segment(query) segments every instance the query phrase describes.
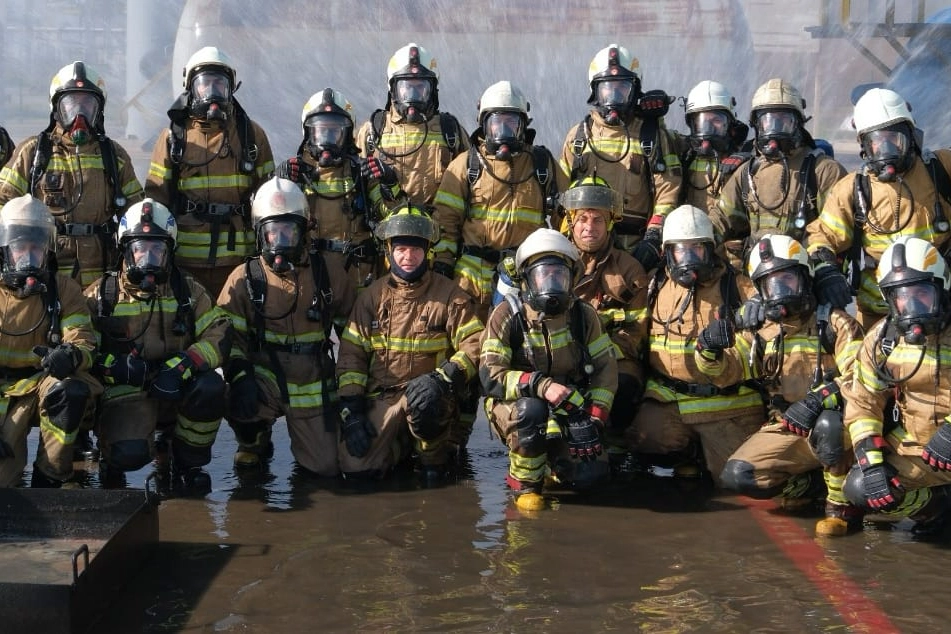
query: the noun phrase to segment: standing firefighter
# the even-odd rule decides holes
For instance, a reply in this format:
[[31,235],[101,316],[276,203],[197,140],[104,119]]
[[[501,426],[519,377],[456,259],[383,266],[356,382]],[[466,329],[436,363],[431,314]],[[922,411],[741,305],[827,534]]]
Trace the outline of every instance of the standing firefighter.
[[0,487],[12,487],[18,483],[27,461],[27,437],[33,427],[40,426],[40,438],[33,470],[32,487],[59,487],[72,476],[73,445],[82,420],[92,409],[93,400],[102,388],[87,371],[92,365],[96,339],[81,289],[74,279],[55,271],[53,255],[56,225],[48,207],[30,194],[8,201],[0,211],[0,348],[3,352],[0,370]]
[[602,177],[622,196],[623,214],[615,229],[619,246],[632,252],[647,271],[659,264],[661,235],[664,218],[677,204],[682,175],[674,140],[666,128],[663,118],[672,100],[661,90],[642,91],[641,81],[636,71],[638,62],[625,47],[611,44],[597,52],[589,65],[588,78],[591,91],[588,102],[592,107],[587,117],[567,133],[560,158],[560,166],[572,181],[595,175]]
[[451,424],[458,418],[459,398],[465,394],[465,385],[475,377],[482,324],[471,298],[445,277],[430,272],[427,254],[439,237],[433,221],[417,207],[403,205],[379,225],[377,233],[386,250],[390,271],[359,296],[341,341],[338,369],[342,425],[340,459],[344,477],[380,477],[409,455],[410,449],[418,455],[423,483],[432,484],[443,478],[452,449],[450,442]]
[[143,192],[126,149],[106,136],[104,128],[104,110],[107,95],[104,81],[95,69],[80,60],[62,67],[50,83],[50,123],[46,130],[20,144],[14,156],[0,173],[0,205],[25,194],[30,194],[47,204],[57,223],[56,254],[59,267],[84,287],[116,265],[115,234],[117,221],[131,204],[142,199]]
[[387,66],[389,89],[384,109],[375,111],[368,122],[364,123],[357,137],[362,153],[371,161],[381,161],[394,169],[398,185],[407,199],[431,212],[444,173],[452,159],[468,150],[469,145],[467,133],[453,115],[439,110],[438,75],[435,58],[425,48],[414,43],[409,43],[394,53]]
[[265,131],[250,118],[233,95],[238,87],[235,69],[228,55],[215,47],[204,47],[191,56],[183,69],[185,90],[168,110],[170,126],[160,134],[153,149],[145,193],[172,210],[179,227],[177,264],[190,273],[215,297],[232,269],[254,251],[254,239],[250,219],[250,197],[274,169],[272,153]]
[[522,243],[515,256],[521,290],[509,294],[491,313],[483,339],[479,373],[486,396],[485,407],[489,422],[509,449],[509,469],[506,481],[516,495],[516,505],[523,510],[541,510],[545,503],[541,494],[546,474],[582,488],[594,485],[598,471],[590,468],[602,452],[602,436],[617,388],[617,366],[610,338],[602,332],[598,314],[591,305],[576,298],[572,291],[578,270],[579,252],[563,234],[551,229],[537,229]]
[[217,302],[234,321],[235,347],[225,374],[230,384],[229,411],[227,417],[239,444],[233,461],[237,468],[259,467],[272,455],[271,430],[277,418],[285,415],[291,441],[291,452],[298,464],[311,473],[332,477],[338,474],[334,368],[329,335],[339,307],[333,300],[344,281],[332,275],[323,254],[307,252],[308,203],[304,193],[291,181],[275,177],[264,184],[253,197],[252,213],[259,255],[233,270]]
[[125,472],[140,469],[157,456],[163,468],[171,456],[172,490],[201,496],[211,490],[210,476],[201,468],[212,460],[211,450],[224,414],[225,383],[216,371],[229,357],[231,346],[230,322],[201,285],[178,267],[174,258],[178,232],[177,223],[167,207],[148,198],[130,208],[119,224],[118,244],[121,255],[121,268],[89,286],[85,293],[102,345],[94,369],[105,387],[96,428],[101,453],[100,470],[106,486],[121,486]]

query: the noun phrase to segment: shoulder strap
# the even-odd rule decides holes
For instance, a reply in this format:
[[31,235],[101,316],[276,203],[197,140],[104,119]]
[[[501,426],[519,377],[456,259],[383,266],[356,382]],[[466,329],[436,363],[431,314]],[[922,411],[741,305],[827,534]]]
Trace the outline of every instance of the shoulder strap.
[[197,338],[194,309],[191,299],[191,293],[190,288],[181,269],[176,266],[172,266],[170,278],[170,284],[177,303],[176,315],[173,324],[173,330],[178,334],[190,334],[193,340]]
[[111,316],[118,301],[118,273],[113,272],[102,275],[97,293],[97,317],[102,318]]
[[258,151],[252,123],[246,112],[237,100],[233,100],[236,118],[236,123],[237,131],[242,150],[242,161],[238,168],[245,174],[250,174],[254,172],[256,161],[258,157]]
[[265,274],[258,258],[252,257],[245,262],[245,285],[250,300],[255,307],[255,322],[253,326],[254,331],[249,339],[249,343],[254,346],[262,347],[265,338],[264,311],[266,305],[267,285]]
[[126,199],[122,190],[117,156],[113,141],[104,135],[99,137],[100,150],[103,163],[103,167],[107,181],[112,188],[113,195],[112,200],[115,212],[125,206]]
[[[855,174],[853,192],[853,221],[856,228],[864,229],[867,222],[868,211],[871,204],[871,190],[868,176],[860,172]],[[853,243],[855,240],[855,236],[853,236]]]
[[648,286],[647,302],[649,314],[652,313],[659,291],[667,279],[667,273],[666,266],[662,265],[655,270],[654,276],[651,279]]
[[542,190],[543,198],[548,198],[553,192],[556,180],[553,175],[552,170],[554,160],[550,151],[545,146],[535,145],[532,148],[534,167],[534,175]]
[[939,198],[943,198],[946,203],[951,204],[951,180],[944,166],[931,150],[926,150],[923,154],[923,158],[928,168],[934,185],[936,197],[934,211],[932,220],[935,228],[940,232],[946,232],[949,228],[949,223]]
[[382,109],[377,109],[372,114],[370,118],[370,128],[366,140],[366,151],[368,155],[377,148],[381,138],[385,120],[385,111]]
[[332,325],[332,316],[329,309],[334,297],[333,290],[330,283],[328,271],[323,255],[319,250],[311,253],[310,267],[312,272],[315,290],[311,305],[311,310],[316,310],[318,314],[312,315],[308,311],[308,318],[315,317],[320,321],[324,329],[326,337],[330,337]]
[[724,303],[728,305],[732,313],[739,309],[742,303],[738,287],[736,281],[736,272],[729,263],[725,263],[725,271],[720,279],[720,285],[721,297]]
[[586,133],[586,129],[590,121],[590,113],[577,127],[575,136],[571,145],[571,152],[573,156],[570,179],[573,183],[579,177],[583,167],[583,156],[584,150],[587,144]]
[[62,340],[62,321],[61,323],[62,309],[58,292],[58,282],[56,273],[53,270],[48,277],[45,294],[47,309],[50,325],[47,335],[48,342],[52,345],[58,345]]
[[46,170],[51,158],[52,150],[52,143],[49,130],[40,133],[36,138],[36,144],[34,148],[34,153],[29,175],[30,193],[35,195],[37,186]]
[[508,343],[510,348],[513,352],[519,348],[523,348],[524,353],[533,370],[537,370],[538,368],[530,342],[526,341],[525,333],[528,327],[527,321],[522,310],[522,303],[520,297],[515,293],[506,293],[505,298],[511,310],[512,316],[512,322],[510,328],[510,334]]
[[461,127],[456,117],[449,113],[440,111],[439,116],[441,129],[444,140],[449,148],[451,153],[455,155],[459,148],[461,134]]
[[586,339],[586,321],[584,313],[584,300],[576,299],[572,306],[570,314],[570,322],[569,327],[573,338],[578,345],[581,357],[580,373],[585,379],[585,383],[584,388],[588,388],[587,383],[594,371],[593,361]]

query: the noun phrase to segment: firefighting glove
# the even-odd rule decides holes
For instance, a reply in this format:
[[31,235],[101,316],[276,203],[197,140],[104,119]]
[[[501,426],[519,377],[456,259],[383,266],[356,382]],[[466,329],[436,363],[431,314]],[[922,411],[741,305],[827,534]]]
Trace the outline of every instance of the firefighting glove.
[[944,423],[935,433],[925,446],[921,454],[922,459],[934,470],[951,471],[951,422],[946,418]]
[[415,435],[421,438],[429,440],[436,438],[441,431],[446,412],[445,403],[452,389],[452,385],[447,378],[438,372],[434,371],[414,378],[407,383],[405,393],[411,428]]
[[826,409],[835,409],[839,404],[839,387],[834,381],[809,392],[803,399],[789,405],[783,414],[782,425],[787,430],[803,437],[807,437],[814,426],[821,412]]
[[885,461],[885,450],[889,447],[882,436],[872,436],[859,441],[855,448],[856,461],[863,474],[863,483],[866,500],[869,507],[879,511],[887,511],[898,507],[904,498],[904,488],[898,478],[895,469]]
[[167,359],[149,389],[149,395],[160,400],[173,401],[180,400],[183,396],[184,387],[187,381],[192,378],[196,370],[196,365],[193,359],[186,352],[181,352]]
[[632,256],[641,263],[645,271],[650,271],[656,268],[660,264],[661,258],[662,234],[661,226],[657,225],[648,227],[642,240],[635,244],[632,251]]
[[814,291],[819,304],[831,304],[833,308],[843,309],[851,303],[852,299],[851,286],[843,273],[830,263],[820,264],[815,270],[814,277]]
[[362,177],[366,179],[375,179],[379,181],[382,186],[391,187],[398,183],[398,177],[396,171],[388,164],[375,157],[368,157],[361,162],[360,168]]
[[450,280],[454,279],[454,266],[446,262],[436,260],[432,264],[432,270],[436,273],[442,275]]
[[600,434],[600,430],[603,426],[603,422],[586,412],[581,412],[568,418],[567,427],[567,441],[570,457],[576,457],[582,461],[595,460],[597,455],[601,455],[602,449]]
[[743,330],[757,330],[764,324],[766,307],[760,295],[756,294],[747,299],[743,304],[736,312],[736,328]]
[[247,421],[256,419],[259,406],[259,391],[255,376],[254,366],[249,360],[241,358],[235,358],[230,361],[225,377],[229,385],[229,413],[239,421]]
[[110,353],[99,355],[93,367],[93,373],[100,377],[104,385],[128,385],[140,388],[144,388],[149,372],[148,362],[140,357],[138,349],[134,348],[129,354],[122,354],[114,355]]
[[41,358],[41,365],[43,369],[48,371],[50,375],[61,380],[66,378],[75,372],[81,363],[81,352],[74,346],[70,344],[60,344],[53,348],[49,348],[45,346],[36,346],[32,349],[33,353]]
[[643,92],[638,101],[638,113],[642,116],[662,117],[668,112],[669,107],[677,98],[668,95],[665,91],[658,89],[654,89]]
[[319,176],[315,167],[304,161],[301,157],[297,156],[288,159],[279,164],[275,170],[275,176],[281,178],[287,179],[299,184],[313,183]]
[[377,432],[365,413],[365,400],[362,396],[354,397],[340,397],[341,408],[340,412],[342,427],[342,435],[349,454],[356,458],[361,458],[367,455],[371,447],[373,437],[377,437]]
[[701,331],[697,339],[696,350],[707,359],[712,361],[719,359],[725,349],[733,347],[735,343],[735,328],[732,320],[724,317],[727,313],[725,307],[720,307],[716,314],[716,318]]

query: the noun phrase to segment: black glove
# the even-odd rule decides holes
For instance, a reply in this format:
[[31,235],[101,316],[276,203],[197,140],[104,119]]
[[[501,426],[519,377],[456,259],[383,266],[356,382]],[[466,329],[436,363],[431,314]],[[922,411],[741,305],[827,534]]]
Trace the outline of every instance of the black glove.
[[723,317],[726,313],[725,307],[721,307],[717,312],[716,318],[699,333],[696,346],[697,351],[709,358],[718,358],[722,353],[724,349],[733,347],[735,343],[735,330],[732,320]]
[[149,388],[149,395],[160,400],[172,401],[181,400],[185,383],[193,377],[196,367],[195,363],[187,353],[181,352],[167,360]]
[[664,116],[668,111],[669,107],[677,98],[668,95],[665,91],[658,89],[645,91],[638,100],[638,112],[643,116],[650,116],[657,117]]
[[951,425],[946,418],[945,423],[938,429],[922,450],[921,457],[934,470],[951,471]]
[[855,448],[855,454],[858,466],[863,471],[863,479],[864,491],[867,503],[870,508],[881,511],[891,510],[899,506],[903,500],[905,490],[897,476],[895,469],[885,461],[885,451],[888,446],[885,440],[880,436],[872,436],[861,440]]
[[432,264],[432,270],[437,273],[451,280],[454,279],[454,266],[445,262],[441,261],[434,261]]
[[377,432],[365,413],[364,397],[342,397],[340,413],[342,424],[342,434],[349,454],[356,458],[361,458],[367,455],[371,447],[373,437],[377,437]]
[[654,269],[660,264],[661,260],[662,232],[660,227],[649,227],[646,231],[644,237],[639,242],[635,244],[632,250],[632,256],[641,263],[645,271],[649,272]]
[[133,349],[129,354],[102,354],[97,358],[93,367],[93,372],[100,377],[104,385],[112,385],[121,384],[144,388],[149,372],[148,362],[141,358],[137,349]]
[[819,304],[831,304],[833,308],[845,309],[852,301],[852,289],[844,274],[831,264],[827,263],[819,265],[815,270],[813,288]]
[[410,425],[414,434],[420,438],[427,440],[432,440],[438,437],[443,429],[445,421],[445,401],[451,391],[452,386],[450,382],[438,372],[434,371],[430,373],[416,377],[407,383],[405,394],[410,416]]
[[230,386],[229,395],[229,411],[237,420],[248,421],[256,419],[259,406],[259,391],[255,376],[253,363],[245,359],[233,359],[229,365],[227,379]]
[[602,421],[586,413],[570,417],[567,424],[567,440],[570,456],[579,458],[583,461],[594,460],[597,455],[601,455],[602,451],[600,435],[600,429],[603,425]]
[[841,404],[838,384],[833,381],[811,391],[802,399],[789,405],[783,414],[782,424],[785,429],[803,437],[807,437],[814,426],[817,419],[824,409],[837,409]]
[[49,348],[45,346],[36,346],[32,349],[33,353],[42,358],[41,363],[42,368],[48,371],[50,375],[58,379],[64,379],[74,373],[81,363],[81,352],[74,346],[70,344],[60,344],[53,348]]
[[363,160],[360,166],[361,176],[366,179],[375,179],[379,181],[381,185],[389,187],[396,185],[398,182],[398,177],[394,169],[388,164],[375,157],[370,157]]
[[293,181],[298,184],[303,183],[312,183],[318,175],[316,168],[299,157],[291,157],[279,164],[275,170],[275,176]]
[[743,330],[757,330],[765,323],[765,304],[758,293],[746,300],[740,308],[736,312],[736,316],[735,320],[737,328]]

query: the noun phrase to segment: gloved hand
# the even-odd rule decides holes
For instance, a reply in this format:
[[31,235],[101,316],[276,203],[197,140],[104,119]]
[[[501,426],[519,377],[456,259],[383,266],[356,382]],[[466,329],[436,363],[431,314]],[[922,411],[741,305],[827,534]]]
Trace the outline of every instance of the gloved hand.
[[833,308],[845,309],[852,301],[852,294],[851,287],[844,274],[831,264],[827,263],[818,266],[814,273],[814,290],[817,300],[821,304],[831,304]]
[[895,469],[885,461],[885,450],[889,447],[882,436],[871,436],[859,441],[855,448],[855,454],[858,466],[862,470],[865,496],[869,507],[881,511],[887,511],[898,507],[903,500],[905,490],[897,476]]
[[570,456],[578,458],[583,461],[593,460],[602,453],[602,448],[600,436],[600,431],[603,426],[602,421],[586,412],[582,412],[569,418],[567,425],[567,442]]
[[287,159],[279,164],[275,170],[275,176],[293,181],[296,183],[305,183],[312,182],[319,177],[316,167],[308,163],[298,156]]
[[167,360],[149,388],[149,395],[160,400],[174,401],[179,400],[183,397],[183,389],[186,382],[193,377],[196,367],[196,363],[186,352],[180,352]]
[[436,273],[442,275],[450,280],[454,279],[454,266],[445,262],[436,260],[432,264],[432,270]]
[[368,157],[361,162],[361,175],[366,179],[375,179],[379,181],[381,185],[389,187],[396,185],[398,182],[398,177],[396,171],[388,164],[375,157]]
[[33,353],[41,358],[41,364],[42,368],[48,371],[50,375],[61,380],[66,378],[75,372],[81,362],[81,352],[74,346],[70,344],[60,344],[53,348],[49,348],[45,346],[36,346],[32,349]]
[[736,312],[735,322],[738,329],[745,330],[757,330],[765,323],[765,304],[758,293],[746,300],[740,308]]
[[230,387],[229,392],[229,412],[237,419],[243,421],[255,420],[259,406],[259,391],[255,376],[254,367],[252,363],[246,359],[238,359],[231,360],[226,377]]
[[710,360],[715,360],[721,355],[724,349],[733,347],[735,343],[735,328],[732,321],[725,317],[728,313],[724,306],[717,309],[716,318],[701,331],[697,339],[696,350]]
[[922,450],[921,457],[934,470],[951,471],[951,423],[946,418],[944,424],[937,429],[935,433]]
[[785,429],[803,437],[807,437],[813,428],[818,417],[824,409],[833,409],[839,407],[839,385],[833,381],[810,392],[802,399],[789,405],[783,415],[782,424]]
[[149,370],[148,362],[140,357],[138,349],[134,348],[129,354],[100,354],[96,360],[92,371],[101,378],[103,383],[107,385],[121,384],[134,386],[140,388],[144,387],[148,376]]
[[646,230],[643,239],[634,245],[632,252],[632,256],[641,263],[645,271],[649,272],[657,267],[661,261],[662,230],[660,225],[650,225]]
[[660,117],[668,113],[669,105],[674,102],[676,98],[668,95],[665,91],[658,89],[653,89],[643,93],[638,102],[638,110],[641,115],[654,116]]
[[363,397],[342,397],[340,413],[342,424],[342,434],[349,454],[356,458],[361,458],[367,455],[372,445],[372,438],[377,437],[377,432],[365,413],[365,403]]
[[447,378],[435,371],[414,378],[407,383],[405,394],[409,411],[412,429],[415,435],[426,440],[431,440],[437,437],[442,430],[445,416],[445,399],[450,394],[452,385]]

